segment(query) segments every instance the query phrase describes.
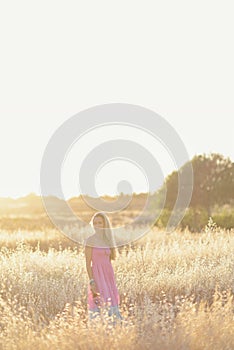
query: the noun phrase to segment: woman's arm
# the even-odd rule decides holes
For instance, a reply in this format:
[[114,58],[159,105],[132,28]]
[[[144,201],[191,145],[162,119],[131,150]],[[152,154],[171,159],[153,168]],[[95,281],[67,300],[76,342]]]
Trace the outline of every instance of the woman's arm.
[[[92,254],[92,247],[86,245],[85,247],[86,265],[87,272],[90,280],[93,279],[93,274],[91,266]],[[95,297],[100,294],[99,293],[96,287],[96,284],[94,280],[90,286],[92,292],[94,297]]]
[[92,247],[86,245],[85,248],[86,265],[87,272],[90,280],[91,279],[93,278],[92,268],[91,268],[92,252]]

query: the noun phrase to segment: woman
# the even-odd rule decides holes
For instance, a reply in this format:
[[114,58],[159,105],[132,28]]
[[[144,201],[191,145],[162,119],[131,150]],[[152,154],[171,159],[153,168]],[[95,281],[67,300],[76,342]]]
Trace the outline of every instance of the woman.
[[116,251],[113,236],[108,217],[102,212],[98,212],[92,216],[90,223],[96,232],[86,240],[85,247],[86,267],[89,278],[89,282],[87,290],[87,300],[89,316],[89,320],[95,317],[100,313],[102,307],[107,307],[109,316],[113,315],[122,320],[122,317],[119,310],[119,305],[120,299],[111,262],[111,259],[116,259]]

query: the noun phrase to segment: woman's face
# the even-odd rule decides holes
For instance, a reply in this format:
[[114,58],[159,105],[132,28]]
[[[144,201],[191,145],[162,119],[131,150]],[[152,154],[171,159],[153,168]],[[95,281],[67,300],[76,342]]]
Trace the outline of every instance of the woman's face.
[[104,228],[104,219],[100,216],[96,216],[93,221],[93,224],[94,228]]

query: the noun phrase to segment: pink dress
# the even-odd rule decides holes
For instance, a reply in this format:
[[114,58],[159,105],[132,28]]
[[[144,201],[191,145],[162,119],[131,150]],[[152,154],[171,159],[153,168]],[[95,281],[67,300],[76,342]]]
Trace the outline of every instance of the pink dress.
[[113,268],[111,263],[110,258],[111,249],[103,247],[92,247],[92,267],[93,277],[95,281],[97,290],[100,294],[100,296],[94,297],[89,284],[87,289],[88,295],[87,299],[88,309],[90,313],[100,311],[100,307],[105,306],[109,307],[109,314],[115,314],[119,318],[123,319],[119,311],[118,306],[120,302],[120,298],[116,284]]

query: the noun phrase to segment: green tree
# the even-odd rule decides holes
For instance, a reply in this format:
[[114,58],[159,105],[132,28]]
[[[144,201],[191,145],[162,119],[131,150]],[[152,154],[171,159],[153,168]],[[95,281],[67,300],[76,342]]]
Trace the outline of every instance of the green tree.
[[[158,203],[166,191],[166,198],[164,207],[169,210],[173,210],[178,194],[178,183],[179,173],[184,175],[185,180],[186,176],[187,165],[192,163],[194,179],[192,196],[189,208],[191,209],[194,217],[193,219],[194,225],[198,224],[198,219],[202,211],[205,209],[209,218],[211,215],[212,207],[217,204],[218,205],[229,204],[233,201],[234,185],[234,163],[228,158],[226,158],[222,155],[216,153],[212,153],[208,155],[204,154],[194,156],[192,160],[179,169],[179,171],[174,171],[165,179],[164,184],[158,192]],[[189,185],[184,181],[183,186]]]
[[205,208],[209,216],[211,216],[211,211],[212,207],[216,204],[223,204],[230,203],[233,195],[234,175],[233,168],[233,164],[229,158],[224,158],[221,154],[212,153],[208,156],[204,154],[196,156],[192,159],[192,163],[194,174],[194,186],[193,193],[190,206],[194,208],[201,207]]

